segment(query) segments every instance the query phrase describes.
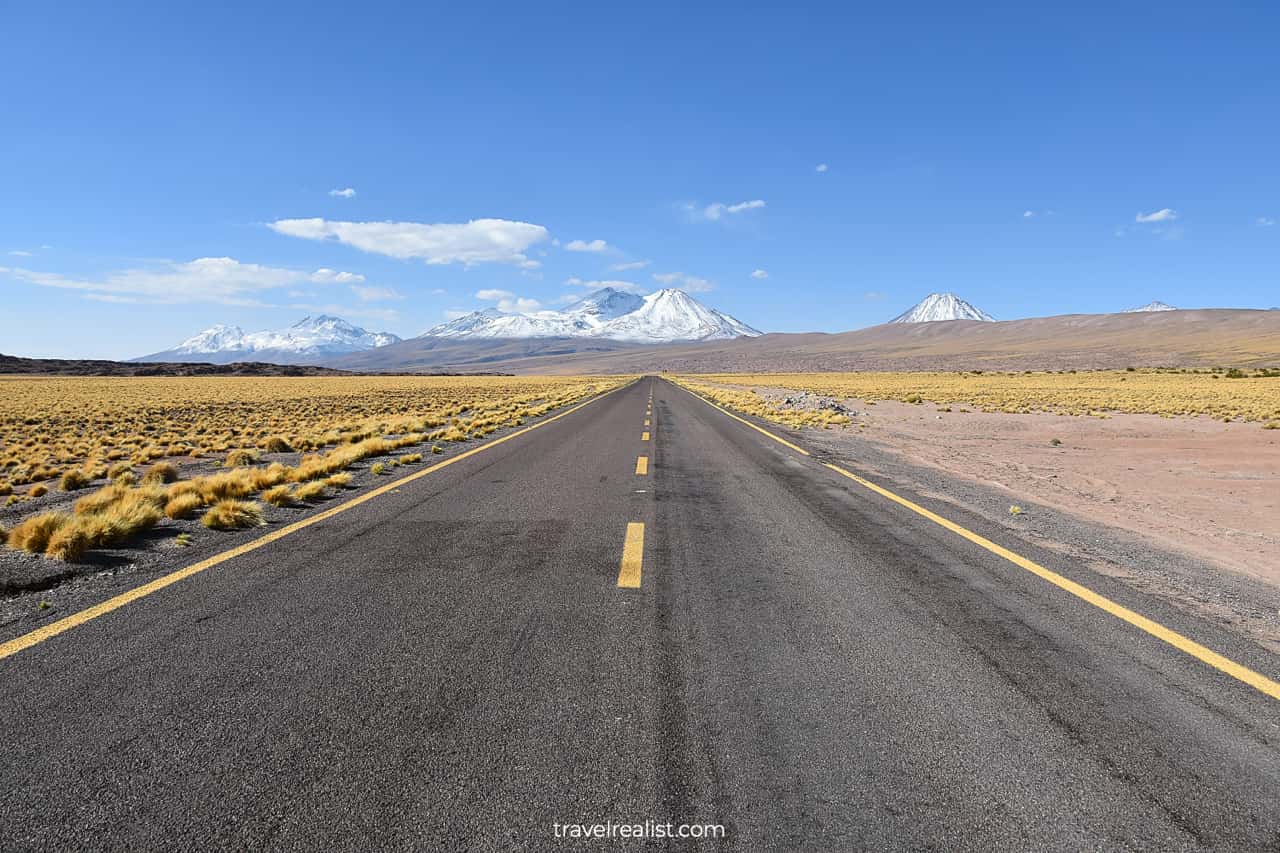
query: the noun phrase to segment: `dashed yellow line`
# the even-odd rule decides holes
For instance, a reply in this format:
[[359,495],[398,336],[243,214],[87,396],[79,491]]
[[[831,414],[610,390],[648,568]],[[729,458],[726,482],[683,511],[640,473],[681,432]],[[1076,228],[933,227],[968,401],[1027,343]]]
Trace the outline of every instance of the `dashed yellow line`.
[[[1002,546],[881,486],[831,463],[823,463],[826,467],[922,517],[954,533],[1084,601],[1114,616],[1208,665],[1273,698],[1280,699],[1280,683],[1225,657],[1173,630],[1117,603],[1098,593]],[[807,451],[707,400],[700,395],[690,391],[695,397],[772,439],[807,456]]]
[[106,614],[210,568],[265,546],[360,505],[418,479],[523,435],[533,430],[567,416],[592,403],[627,386],[620,386],[558,414],[379,487],[339,505],[281,528],[256,539],[161,577],[90,607],[0,644],[0,660]]
[[643,431],[641,439],[643,441],[650,441],[650,431]]
[[641,583],[644,536],[644,524],[640,522],[629,522],[626,530],[617,584],[618,588],[639,588]]
[[646,418],[644,422],[644,426],[650,426],[651,424],[650,419]]
[[647,475],[648,471],[648,456],[639,456],[637,460],[635,472],[636,475]]

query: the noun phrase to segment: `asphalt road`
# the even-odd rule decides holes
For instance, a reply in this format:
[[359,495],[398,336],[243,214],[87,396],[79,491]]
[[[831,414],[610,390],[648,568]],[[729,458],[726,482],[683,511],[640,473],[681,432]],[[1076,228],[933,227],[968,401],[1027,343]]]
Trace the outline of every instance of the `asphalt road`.
[[[0,849],[542,850],[569,849],[1280,849],[1280,702],[749,427],[666,381],[649,377],[561,418],[0,660]],[[933,507],[958,523],[1274,680],[1280,663],[1259,647],[953,508]],[[722,840],[558,839],[556,825],[608,823],[723,824]]]

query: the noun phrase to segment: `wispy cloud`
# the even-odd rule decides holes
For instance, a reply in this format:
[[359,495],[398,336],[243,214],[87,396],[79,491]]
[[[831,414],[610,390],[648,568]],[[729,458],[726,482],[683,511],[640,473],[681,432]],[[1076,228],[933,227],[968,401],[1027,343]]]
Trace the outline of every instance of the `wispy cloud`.
[[750,275],[751,278],[761,280],[766,279],[770,276],[767,271],[763,269],[755,269]]
[[828,164],[824,163],[820,163],[815,167],[815,171],[819,173],[823,173],[827,172],[829,168]]
[[32,255],[31,251],[21,250],[11,250],[7,253],[11,256],[22,257],[31,257]]
[[649,266],[652,262],[649,260],[640,260],[636,261],[625,262],[613,264],[608,268],[612,271],[624,271],[642,269]]
[[767,203],[763,200],[756,199],[732,204],[717,202],[702,206],[692,203],[683,204],[683,208],[687,216],[694,221],[718,221],[747,212],[765,208]]
[[475,297],[480,300],[495,302],[498,310],[508,313],[522,313],[536,311],[542,307],[541,303],[536,299],[520,297],[509,291],[498,289],[484,289],[476,292]]
[[1169,208],[1164,208],[1148,214],[1138,213],[1135,218],[1136,223],[1155,223],[1175,220],[1178,214],[1173,210]]
[[1256,219],[1256,224],[1265,227],[1273,226],[1277,223],[1275,219],[1263,216]]
[[364,282],[364,275],[323,268],[310,272],[241,262],[229,257],[207,257],[182,263],[168,262],[150,267],[130,269],[110,273],[100,279],[79,279],[58,274],[17,268],[0,267],[0,273],[36,285],[84,292],[86,297],[100,301],[126,301],[175,304],[180,303],[207,302],[244,306],[262,306],[261,295],[273,290],[304,284],[358,284]]
[[346,187],[348,188],[336,189],[332,189],[327,193],[332,197],[336,197],[349,199],[354,197],[358,194],[354,188]]
[[512,264],[528,270],[541,265],[524,254],[532,246],[549,238],[546,227],[529,223],[499,219],[479,219],[457,224],[433,224],[409,222],[348,222],[311,218],[306,219],[284,219],[269,223],[268,227],[280,234],[316,241],[334,241],[368,252],[403,259],[420,259],[431,265],[459,263],[468,266],[483,263]]
[[1034,211],[1030,210],[1024,210],[1023,215],[1022,213],[1023,218],[1032,218],[1036,215]]
[[380,286],[352,285],[350,289],[361,302],[367,302],[386,301],[403,299],[404,297],[392,288]]
[[676,286],[688,292],[707,292],[713,290],[715,286],[711,280],[687,274],[683,272],[672,272],[670,273],[655,273],[651,277],[659,283],[670,286]]
[[589,241],[577,240],[573,240],[565,244],[564,247],[567,251],[578,252],[603,253],[609,251],[610,247],[607,242],[601,239],[596,239]]

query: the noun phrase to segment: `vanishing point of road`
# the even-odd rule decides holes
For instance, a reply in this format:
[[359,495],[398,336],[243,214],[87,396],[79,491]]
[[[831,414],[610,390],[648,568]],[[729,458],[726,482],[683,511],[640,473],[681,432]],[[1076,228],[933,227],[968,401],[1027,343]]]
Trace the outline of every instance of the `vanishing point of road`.
[[[540,424],[297,525],[297,529],[82,616],[61,630],[0,645],[0,850],[55,849],[276,850],[853,849],[1280,849],[1280,665],[1265,649],[954,506],[857,473],[856,461],[823,460],[804,452],[802,436],[736,416],[659,377],[647,377]],[[557,836],[557,824],[722,824],[723,838],[576,841]]]

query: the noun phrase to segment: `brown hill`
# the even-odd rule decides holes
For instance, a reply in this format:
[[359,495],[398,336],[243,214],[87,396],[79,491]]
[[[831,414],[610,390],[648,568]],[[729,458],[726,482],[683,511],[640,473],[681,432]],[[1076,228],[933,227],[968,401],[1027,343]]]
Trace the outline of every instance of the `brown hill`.
[[[595,341],[433,341],[419,338],[332,363],[362,370],[484,369],[524,373],[783,372],[882,370],[963,370],[1099,369],[1132,366],[1206,367],[1215,366],[1280,366],[1280,311],[1237,309],[1205,309],[1147,313],[1068,315],[1001,322],[951,321],[916,324],[887,324],[839,334],[772,334],[757,338],[718,342],[644,346]],[[411,363],[391,363],[391,357],[412,352]],[[584,344],[596,351],[580,351]]]

